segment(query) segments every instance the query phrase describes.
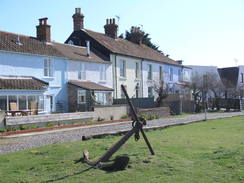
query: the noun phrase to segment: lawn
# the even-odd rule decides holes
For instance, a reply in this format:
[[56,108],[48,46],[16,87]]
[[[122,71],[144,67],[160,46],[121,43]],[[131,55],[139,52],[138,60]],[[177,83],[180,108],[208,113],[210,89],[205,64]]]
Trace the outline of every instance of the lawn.
[[143,140],[136,142],[131,138],[116,155],[123,154],[127,154],[130,158],[129,166],[126,170],[120,171],[109,172],[90,167],[86,164],[80,163],[75,164],[74,162],[82,157],[82,151],[86,149],[90,151],[91,158],[95,159],[102,155],[110,146],[120,138],[120,136],[110,136],[100,139],[93,139],[80,142],[64,143],[56,144],[15,153],[0,155],[0,182],[6,183],[19,182],[69,182],[73,183],[78,182],[82,182],[86,183],[93,182],[109,182],[113,183],[120,182],[130,182],[147,183],[152,182],[159,183],[161,182],[198,183],[226,182],[227,183],[244,182],[244,117],[234,117],[197,123],[181,126],[171,127],[166,129],[151,131],[146,133],[151,142],[156,154],[155,156],[151,156]]

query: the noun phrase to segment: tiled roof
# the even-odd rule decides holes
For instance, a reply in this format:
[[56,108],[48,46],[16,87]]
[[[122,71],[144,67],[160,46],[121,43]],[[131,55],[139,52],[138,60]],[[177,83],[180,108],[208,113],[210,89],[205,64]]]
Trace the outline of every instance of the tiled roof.
[[48,83],[45,82],[40,80],[33,77],[0,77],[0,90],[46,90]]
[[[61,53],[50,45],[44,42],[37,40],[36,38],[27,36],[14,34],[12,33],[4,32],[0,31],[0,50],[16,52],[25,53],[35,54],[42,55],[52,56],[63,57],[62,53]],[[18,40],[19,38],[19,42],[18,44]]]
[[100,57],[96,54],[90,51],[90,56],[87,56],[87,52],[86,47],[76,46],[67,44],[63,44],[54,42],[52,42],[53,46],[66,57],[73,60],[86,61],[96,62],[107,63],[112,63],[107,61],[106,61]]
[[136,57],[138,58],[150,60],[157,61],[165,63],[170,64],[181,66],[179,63],[158,52],[147,46],[143,44],[136,44],[124,39],[120,38],[114,39],[105,35],[105,34],[100,33],[85,29],[81,30],[81,31],[85,32],[94,39],[112,52],[115,53],[130,56]]
[[54,42],[48,43],[40,41],[37,39],[33,37],[26,36],[0,31],[0,50],[15,52],[33,54],[52,56],[71,59],[73,60],[84,61],[100,62],[107,63],[106,59],[99,56],[91,51],[90,53],[90,57],[89,58],[86,54],[86,48],[64,44]]
[[68,84],[75,85],[75,86],[90,90],[94,90],[105,91],[114,91],[112,90],[114,89],[110,88],[94,83],[95,82],[76,81],[72,80],[68,82]]

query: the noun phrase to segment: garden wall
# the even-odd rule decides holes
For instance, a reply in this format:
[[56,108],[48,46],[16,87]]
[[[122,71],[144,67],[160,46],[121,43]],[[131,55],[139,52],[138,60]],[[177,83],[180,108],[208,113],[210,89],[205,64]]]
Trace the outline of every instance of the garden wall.
[[43,126],[48,123],[58,123],[60,124],[73,122],[90,120],[93,119],[94,113],[95,112],[77,112],[75,113],[63,113],[57,114],[39,115],[22,116],[14,117],[6,117],[5,121],[7,126],[11,126],[28,125],[32,125]]
[[138,110],[138,114],[152,115],[156,115],[160,117],[165,117],[170,115],[170,108],[168,107],[157,107],[157,108],[141,109]]
[[94,120],[98,120],[98,118],[106,120],[112,120],[110,119],[117,120],[122,118],[120,117],[128,113],[128,110],[126,105],[112,105],[110,106],[95,106],[94,111],[94,116],[93,118]]

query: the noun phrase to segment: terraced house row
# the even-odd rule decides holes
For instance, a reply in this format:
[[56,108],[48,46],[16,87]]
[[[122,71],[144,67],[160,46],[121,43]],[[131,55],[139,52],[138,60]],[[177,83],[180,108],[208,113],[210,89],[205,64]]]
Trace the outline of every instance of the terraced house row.
[[182,89],[181,85],[186,82],[190,82],[191,69],[182,65],[181,61],[175,61],[164,55],[141,43],[142,38],[140,29],[136,27],[132,27],[133,40],[129,41],[117,36],[118,26],[114,19],[107,19],[104,28],[105,32],[101,33],[95,32],[84,28],[84,16],[81,12],[80,8],[76,8],[73,16],[74,30],[64,44],[51,41],[51,27],[47,22],[48,18],[43,18],[39,19],[39,25],[36,26],[36,37],[27,36],[6,32],[0,31],[0,109],[8,111],[15,110],[27,110],[36,108],[38,113],[63,112],[88,111],[93,110],[94,105],[111,105],[114,99],[124,98],[120,88],[121,84],[126,86],[129,96],[137,98],[158,97],[154,90],[154,86],[157,85],[162,81],[170,87],[172,93],[179,93]]

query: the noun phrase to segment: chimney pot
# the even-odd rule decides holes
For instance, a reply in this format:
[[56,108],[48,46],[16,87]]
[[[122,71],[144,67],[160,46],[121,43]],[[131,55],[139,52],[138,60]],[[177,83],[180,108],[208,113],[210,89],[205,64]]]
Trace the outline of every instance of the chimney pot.
[[115,21],[115,18],[111,19],[110,17],[110,19],[106,19],[106,25],[104,27],[105,31],[105,35],[106,35],[112,38],[117,39],[117,36],[118,26]]

